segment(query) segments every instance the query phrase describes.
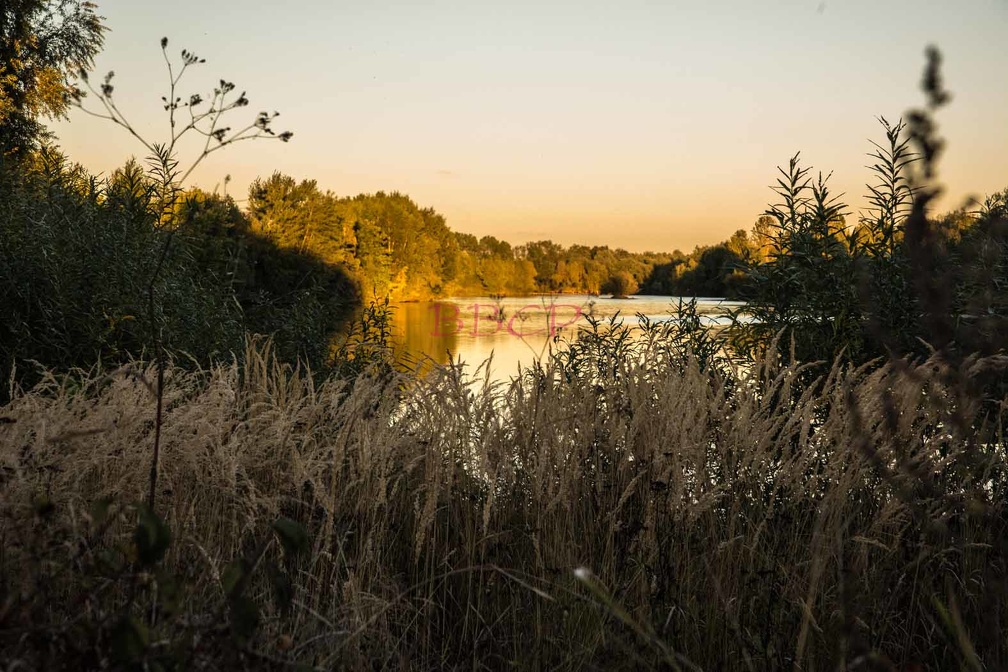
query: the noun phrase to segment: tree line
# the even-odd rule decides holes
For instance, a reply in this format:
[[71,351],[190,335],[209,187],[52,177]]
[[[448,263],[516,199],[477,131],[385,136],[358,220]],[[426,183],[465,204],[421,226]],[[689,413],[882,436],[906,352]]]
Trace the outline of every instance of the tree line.
[[298,180],[276,172],[268,178],[256,180],[250,187],[246,213],[250,228],[284,248],[313,253],[325,261],[342,267],[359,280],[363,296],[386,296],[408,300],[454,295],[519,295],[545,293],[632,294],[637,292],[671,295],[737,296],[743,266],[760,256],[751,236],[741,229],[722,244],[698,247],[688,254],[676,250],[671,253],[635,252],[606,246],[562,245],[547,239],[516,245],[489,235],[482,237],[450,230],[444,217],[431,208],[418,206],[409,196],[394,191],[343,197],[321,190],[315,180]]

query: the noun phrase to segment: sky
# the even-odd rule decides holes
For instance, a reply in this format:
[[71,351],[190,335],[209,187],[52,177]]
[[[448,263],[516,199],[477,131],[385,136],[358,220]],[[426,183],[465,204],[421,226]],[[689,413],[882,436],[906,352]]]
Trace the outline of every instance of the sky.
[[[938,113],[939,131],[949,144],[939,167],[947,210],[1008,185],[1008,0],[965,0],[961,3],[890,0],[756,0],[576,2],[559,0],[358,2],[295,0],[261,6],[235,0],[95,0],[109,30],[94,73],[113,71],[117,104],[142,136],[158,143],[170,133],[161,101],[169,83],[159,41],[167,36],[172,59],[184,48],[207,60],[186,72],[178,91],[207,94],[222,77],[246,92],[251,106],[231,113],[230,126],[246,125],[261,110],[281,112],[273,127],[295,133],[290,143],[246,141],[209,156],[192,174],[189,185],[215,189],[230,175],[228,192],[241,202],[251,181],[279,171],[339,195],[399,191],[444,214],[451,229],[518,243],[549,238],[558,242],[664,251],[717,243],[739,229],[748,229],[772,200],[776,169],[800,150],[803,164],[828,174],[856,218],[866,190],[869,141],[884,138],[877,116],[894,120],[924,102],[919,89],[926,45],[935,44],[944,55],[944,80],[954,99]],[[107,173],[145,151],[125,130],[74,109],[69,120],[51,124],[65,153],[93,171]],[[179,150],[180,166],[193,162],[200,148],[184,143]]]

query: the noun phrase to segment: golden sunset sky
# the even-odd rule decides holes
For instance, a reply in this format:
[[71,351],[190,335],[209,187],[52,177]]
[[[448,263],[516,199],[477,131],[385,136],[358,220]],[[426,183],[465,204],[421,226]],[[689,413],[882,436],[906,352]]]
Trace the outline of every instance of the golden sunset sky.
[[[1008,1],[926,2],[883,1],[559,2],[331,2],[299,0],[262,5],[231,0],[161,2],[97,0],[110,32],[94,73],[115,70],[115,99],[140,132],[153,141],[167,139],[167,117],[160,105],[168,84],[158,40],[166,35],[174,58],[183,47],[208,60],[183,78],[179,94],[208,93],[221,77],[247,91],[252,105],[233,114],[229,125],[245,125],[261,110],[281,111],[275,128],[295,132],[291,143],[249,142],[212,155],[189,182],[211,190],[231,174],[230,193],[242,201],[253,178],[281,171],[340,195],[397,190],[442,213],[455,230],[520,242],[540,239],[666,251],[719,242],[741,227],[748,229],[771,200],[776,168],[800,150],[805,164],[832,174],[833,188],[846,194],[853,218],[862,207],[869,140],[883,138],[876,116],[894,120],[923,101],[919,88],[926,44],[938,45],[944,56],[944,78],[954,100],[939,113],[940,133],[949,141],[939,174],[947,189],[944,208],[1008,187]],[[69,120],[51,125],[70,158],[104,174],[145,150],[122,129],[74,110]],[[179,153],[182,165],[198,151],[189,144]]]

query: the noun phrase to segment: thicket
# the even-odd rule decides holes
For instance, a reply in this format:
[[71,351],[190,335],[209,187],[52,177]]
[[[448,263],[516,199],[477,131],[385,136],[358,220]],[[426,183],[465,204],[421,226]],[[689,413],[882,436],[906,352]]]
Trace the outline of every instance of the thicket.
[[[177,357],[207,364],[241,355],[247,333],[272,333],[284,361],[302,361],[322,369],[329,361],[333,335],[350,319],[359,299],[354,281],[342,270],[304,253],[281,248],[253,232],[232,200],[194,191],[179,198],[170,226],[159,225],[158,186],[134,163],[100,182],[53,151],[43,151],[0,172],[0,336],[0,369],[6,398],[13,384],[31,387],[45,367],[62,370],[120,363],[152,351],[152,332]],[[173,241],[160,267],[156,264],[170,237]]]
[[444,217],[431,208],[422,208],[406,195],[395,192],[342,197],[320,189],[314,180],[298,181],[288,175],[277,174],[255,181],[249,190],[248,215],[256,230],[286,248],[310,252],[333,264],[340,265],[359,280],[364,296],[388,296],[400,300],[472,295],[525,295],[539,293],[606,293],[613,278],[628,278],[632,287],[663,294],[720,296],[734,293],[736,284],[726,283],[743,258],[733,254],[721,255],[712,248],[699,248],[692,254],[633,253],[605,246],[561,245],[545,239],[516,246],[492,236],[477,237],[449,229]]
[[[774,219],[767,240],[769,249],[766,261],[745,268],[740,295],[748,303],[738,316],[750,319],[736,324],[731,336],[732,347],[751,356],[781,330],[794,342],[789,356],[800,362],[830,361],[839,356],[858,363],[877,357],[924,356],[937,347],[963,356],[974,353],[991,354],[1000,350],[1008,340],[1004,322],[1008,230],[1004,215],[1008,191],[992,195],[972,211],[959,211],[936,218],[911,211],[909,140],[901,137],[904,125],[886,126],[890,148],[873,156],[881,182],[870,186],[875,207],[855,228],[844,225],[844,204],[831,197],[826,180],[809,178],[810,169],[801,167],[797,156],[782,170],[778,192],[783,202],[769,211]],[[909,239],[906,231],[917,225],[925,229],[925,239]]]
[[878,358],[922,358],[937,350],[952,358],[999,353],[1008,341],[1008,218],[1008,190],[988,197],[982,204],[937,217],[930,210],[940,191],[936,179],[942,141],[937,132],[935,113],[950,97],[941,85],[939,52],[930,49],[923,85],[927,107],[909,113],[907,122],[892,124],[880,118],[886,137],[869,156],[875,181],[868,185],[870,207],[853,227],[846,223],[847,206],[830,192],[827,176],[813,177],[796,156],[780,172],[775,191],[780,200],[767,211],[757,235],[764,258],[745,268],[740,294],[747,302],[728,338],[733,349],[752,358],[781,333],[790,346],[784,354],[792,362],[829,364],[838,357],[859,364]]
[[[186,178],[206,157],[244,140],[290,140],[292,133],[272,130],[277,113],[259,112],[247,125],[234,128],[226,124],[249,103],[248,96],[223,78],[211,93],[181,95],[185,73],[206,61],[183,48],[177,61],[169,55],[167,37],[160,41],[169,80],[163,103],[169,124],[161,143],[140,135],[119,106],[111,71],[96,86],[85,72],[105,33],[93,4],[71,0],[52,2],[23,0],[0,11],[0,34],[12,43],[0,50],[0,110],[3,123],[0,151],[0,356],[1,402],[19,386],[31,386],[47,368],[60,371],[121,363],[137,356],[156,360],[162,369],[167,355],[204,365],[241,356],[247,333],[271,334],[280,357],[325,371],[333,363],[334,339],[360,302],[358,284],[345,270],[306,251],[284,247],[257,231],[230,198],[182,188]],[[124,129],[148,152],[145,167],[132,160],[107,178],[94,177],[53,149],[38,117],[62,114],[71,105]],[[201,135],[204,146],[191,157],[179,156],[180,140]]]

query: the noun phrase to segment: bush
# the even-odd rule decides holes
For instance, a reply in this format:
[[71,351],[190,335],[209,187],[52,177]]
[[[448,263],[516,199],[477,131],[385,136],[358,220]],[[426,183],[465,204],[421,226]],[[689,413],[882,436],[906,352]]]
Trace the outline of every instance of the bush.
[[11,378],[28,385],[38,379],[32,361],[62,370],[92,366],[97,362],[116,363],[148,351],[155,331],[167,346],[206,362],[240,350],[244,337],[240,310],[226,286],[184,254],[171,254],[154,286],[154,311],[150,311],[148,291],[157,259],[168,231],[157,227],[150,188],[134,165],[115,173],[105,185],[51,150],[41,152],[25,165],[4,170],[0,182],[0,311],[6,316],[0,325],[0,365],[5,382]]
[[303,362],[318,371],[325,371],[333,365],[334,340],[349,327],[351,316],[360,308],[360,290],[344,267],[327,263],[311,253],[278,246],[274,240],[252,230],[248,220],[231,199],[198,191],[190,191],[184,195],[177,209],[176,219],[179,223],[179,245],[204,268],[212,269],[218,283],[227,288],[240,308],[242,333],[266,335],[272,339],[278,357],[287,363]]
[[[5,396],[9,395],[8,380],[30,387],[39,378],[35,362],[59,370],[114,364],[151,353],[156,343],[179,356],[206,365],[242,354],[247,333],[271,334],[284,362],[302,361],[320,370],[330,364],[333,339],[359,301],[356,286],[344,271],[301,253],[282,249],[250,232],[247,221],[230,199],[193,192],[180,202],[171,219],[161,222],[155,187],[134,162],[115,172],[106,183],[98,180],[49,149],[16,166],[7,165],[0,178],[0,311],[6,316],[0,325],[0,368]],[[162,253],[165,259],[155,277]]]
[[[913,143],[926,148],[938,142],[934,137],[908,137],[906,124],[891,125],[882,118],[887,140],[871,154],[877,182],[869,186],[871,209],[854,228],[845,224],[845,205],[830,196],[824,177],[812,182],[808,168],[800,168],[797,154],[782,173],[776,191],[783,201],[766,212],[771,218],[768,259],[750,267],[742,294],[749,304],[739,311],[732,332],[733,347],[750,358],[758,358],[778,333],[784,336],[786,361],[800,363],[822,362],[818,374],[838,357],[855,364],[888,357],[926,358],[937,348],[953,362],[977,353],[987,355],[1003,351],[1008,335],[1007,295],[1008,237],[1003,194],[991,197],[979,212],[956,212],[938,218],[928,213],[928,205],[939,191],[927,181],[937,155],[909,151]],[[928,163],[914,173],[911,169],[926,156]],[[933,135],[931,122],[923,126]]]

